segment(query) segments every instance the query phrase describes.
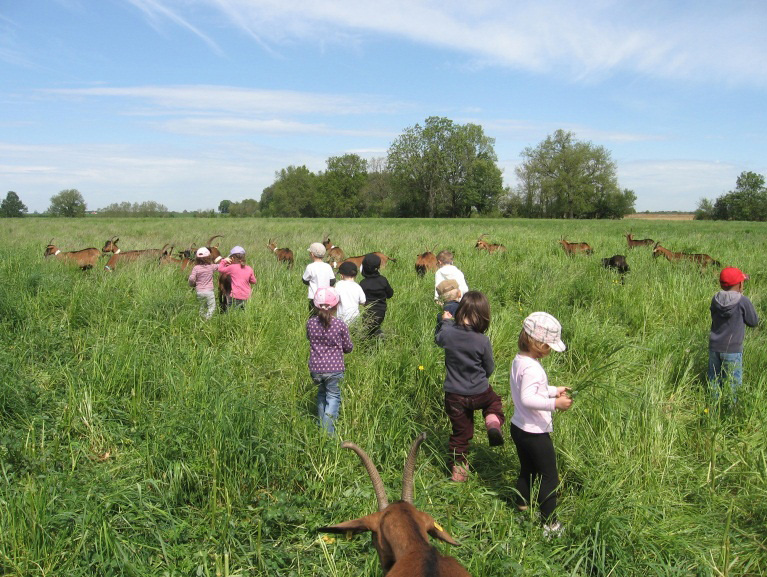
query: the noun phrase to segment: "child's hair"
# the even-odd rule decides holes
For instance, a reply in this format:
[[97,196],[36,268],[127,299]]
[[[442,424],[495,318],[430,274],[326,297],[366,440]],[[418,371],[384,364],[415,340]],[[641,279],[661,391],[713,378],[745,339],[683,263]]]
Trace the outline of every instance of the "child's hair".
[[213,256],[209,255],[204,257],[196,256],[195,259],[195,264],[198,265],[203,265],[212,264],[212,257]]
[[547,355],[551,350],[550,346],[547,344],[532,338],[524,329],[519,333],[518,343],[518,347],[521,352],[529,354],[537,358],[541,358]]
[[238,263],[243,269],[246,265],[245,260],[245,253],[236,253],[230,256],[232,263],[233,264]]
[[444,303],[452,301],[457,301],[460,297],[460,288],[455,288],[444,293],[439,297],[440,301]]
[[452,264],[454,256],[452,252],[448,250],[441,250],[437,255],[437,259],[439,263],[446,264]]
[[333,318],[336,317],[337,306],[330,308],[320,308],[315,306],[316,315],[325,329],[329,328],[331,324]]
[[485,295],[479,291],[468,291],[463,296],[455,315],[455,324],[468,326],[476,332],[485,333],[489,327],[490,321],[490,305]]

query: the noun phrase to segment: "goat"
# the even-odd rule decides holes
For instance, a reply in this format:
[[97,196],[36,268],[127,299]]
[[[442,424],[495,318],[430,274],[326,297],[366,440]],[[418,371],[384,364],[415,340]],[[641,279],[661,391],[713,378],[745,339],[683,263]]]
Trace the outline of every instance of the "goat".
[[639,246],[643,246],[654,245],[655,243],[654,239],[646,238],[648,239],[635,240],[632,233],[628,233],[626,236],[627,243],[629,249]]
[[270,239],[267,245],[266,245],[268,249],[274,253],[276,257],[278,262],[283,262],[287,263],[289,268],[293,269],[294,259],[294,255],[292,251],[288,248],[277,248],[276,239]]
[[437,259],[435,254],[432,249],[416,256],[415,269],[419,277],[423,277],[427,270],[431,270],[436,271],[438,267]]
[[559,241],[565,251],[569,255],[573,255],[582,252],[588,255],[592,255],[593,251],[589,244],[584,242],[579,242],[571,243],[567,241],[564,238]]
[[488,235],[482,234],[478,239],[475,244],[475,248],[479,250],[485,250],[491,253],[498,251],[499,252],[505,252],[506,248],[503,244],[491,244],[484,240],[484,237]]
[[117,245],[119,237],[113,237],[107,241],[102,249],[103,253],[109,252],[113,253],[105,266],[105,270],[114,270],[119,262],[131,262],[146,257],[162,258],[165,253],[170,243],[165,244],[162,249],[148,249],[125,251],[124,253]]
[[695,253],[673,252],[661,246],[660,243],[655,243],[653,250],[653,257],[657,257],[660,253],[669,261],[690,260],[704,266],[708,265],[721,266],[719,261],[716,260],[707,254],[701,253]]
[[[365,256],[364,254],[360,256],[348,257],[342,262],[353,262],[357,266],[358,270],[362,270],[362,262]],[[380,268],[385,268],[387,261],[395,262],[397,260],[382,253],[378,252],[371,253],[376,255],[380,258],[381,262]],[[339,266],[344,263],[338,263]]]
[[323,236],[322,244],[325,246],[326,252],[326,257],[325,255],[326,262],[329,262],[333,268],[337,268],[343,261],[347,260],[344,251],[339,247],[332,244],[328,235],[327,234]]
[[73,251],[63,252],[52,244],[53,238],[46,247],[44,254],[45,258],[52,256],[57,258],[75,262],[82,270],[87,270],[93,268],[97,262],[100,256],[100,251],[94,247]]
[[609,258],[602,258],[602,265],[606,268],[612,268],[616,269],[619,273],[624,274],[629,272],[630,268],[628,264],[624,255],[619,255],[614,255]]
[[404,469],[401,500],[388,504],[384,485],[375,466],[367,454],[354,443],[344,442],[341,446],[355,451],[364,465],[373,484],[378,504],[378,512],[332,526],[320,527],[321,532],[354,534],[369,531],[384,573],[388,577],[472,577],[454,558],[442,554],[429,542],[428,535],[453,545],[459,545],[431,516],[417,509],[413,504],[413,480],[416,456],[420,445],[427,436],[423,431],[414,441],[410,449]]
[[175,264],[179,266],[182,271],[194,266],[195,260],[194,255],[191,257],[186,256],[187,251],[181,251],[178,258],[173,256],[173,251],[175,247],[171,246],[170,249],[163,252],[159,259],[159,264]]

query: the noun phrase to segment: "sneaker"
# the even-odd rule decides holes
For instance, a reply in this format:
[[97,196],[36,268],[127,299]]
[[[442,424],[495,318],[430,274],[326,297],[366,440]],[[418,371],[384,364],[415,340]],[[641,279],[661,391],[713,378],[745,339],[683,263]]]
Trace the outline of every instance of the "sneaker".
[[521,512],[525,512],[528,511],[528,505],[524,504],[517,504],[516,506],[517,510]]
[[500,446],[504,444],[504,439],[500,428],[488,428],[487,433],[490,446]]
[[452,470],[451,481],[456,482],[466,482],[468,479],[468,467],[464,465],[459,465],[455,464],[457,465],[453,465]]
[[549,539],[561,536],[564,530],[563,525],[559,521],[555,521],[557,522],[543,525],[543,534],[545,538]]

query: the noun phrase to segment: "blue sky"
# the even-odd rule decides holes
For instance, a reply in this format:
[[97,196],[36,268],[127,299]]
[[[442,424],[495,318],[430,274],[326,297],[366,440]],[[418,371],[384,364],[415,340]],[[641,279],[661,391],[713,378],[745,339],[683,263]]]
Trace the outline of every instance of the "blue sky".
[[714,198],[732,189],[742,170],[767,174],[767,1],[472,0],[91,0],[0,0],[0,196],[13,189],[31,211],[44,211],[60,189],[78,188],[91,210],[116,202],[158,201],[172,210],[216,209],[220,201],[257,198],[281,168],[301,164],[316,172],[326,169],[327,158],[353,152],[367,159],[384,157],[392,141],[405,130],[433,115],[481,125],[494,142],[506,185],[515,186],[520,153],[560,128],[608,149],[617,165],[619,185],[637,192],[636,210],[694,210],[700,198]]

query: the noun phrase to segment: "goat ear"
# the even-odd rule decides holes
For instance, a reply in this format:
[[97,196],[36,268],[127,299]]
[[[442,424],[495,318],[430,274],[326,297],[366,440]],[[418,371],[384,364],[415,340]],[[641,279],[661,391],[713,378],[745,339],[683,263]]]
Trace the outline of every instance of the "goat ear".
[[431,528],[427,531],[429,535],[435,538],[452,545],[456,546],[460,546],[460,544],[438,524],[434,522]]
[[330,533],[348,533],[355,534],[368,531],[377,532],[379,527],[380,513],[375,513],[364,517],[344,522],[331,526],[320,527],[316,531]]

